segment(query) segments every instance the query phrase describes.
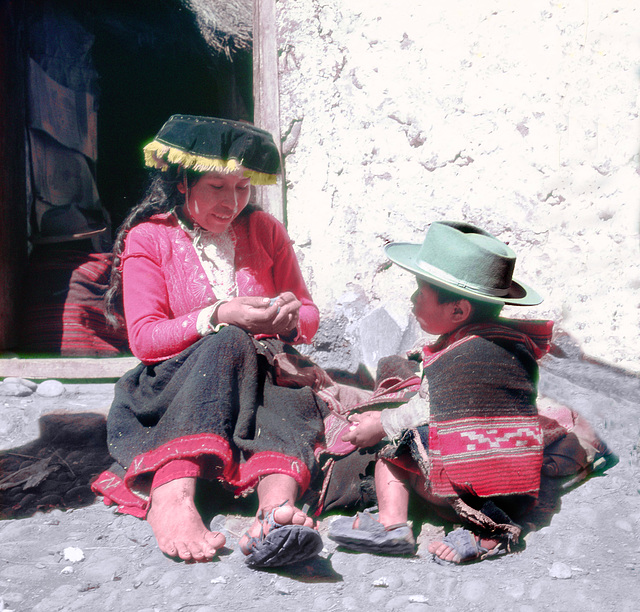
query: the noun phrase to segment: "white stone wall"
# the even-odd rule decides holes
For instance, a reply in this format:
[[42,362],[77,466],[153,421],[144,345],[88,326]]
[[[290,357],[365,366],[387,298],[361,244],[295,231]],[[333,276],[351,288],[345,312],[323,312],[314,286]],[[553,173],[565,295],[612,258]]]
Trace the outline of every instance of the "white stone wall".
[[547,298],[539,308],[508,308],[504,313],[532,318],[550,317],[579,343],[586,354],[637,373],[640,301],[638,119],[640,8],[636,0],[537,2],[521,0],[421,0],[404,3],[379,0],[280,0],[277,4],[282,136],[286,170],[288,226],[323,321],[313,354],[323,364],[352,369],[360,363],[373,368],[378,357],[412,345],[419,332],[409,313],[414,278],[387,263],[381,248],[388,241],[421,242],[429,222],[445,219],[476,223],[510,244],[519,256],[515,276],[537,288]]

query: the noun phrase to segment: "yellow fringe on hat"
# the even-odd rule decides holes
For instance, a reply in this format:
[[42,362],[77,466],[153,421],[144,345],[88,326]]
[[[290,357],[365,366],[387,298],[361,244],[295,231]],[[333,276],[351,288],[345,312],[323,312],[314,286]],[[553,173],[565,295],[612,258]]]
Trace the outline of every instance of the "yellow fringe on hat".
[[[242,167],[242,162],[235,159],[226,160],[217,158],[211,158],[187,152],[154,140],[144,147],[145,166],[166,171],[172,163],[184,168],[193,170],[197,172],[207,172],[216,171],[226,173],[234,172]],[[272,185],[277,183],[277,175],[243,168],[245,178],[250,178],[252,185]]]

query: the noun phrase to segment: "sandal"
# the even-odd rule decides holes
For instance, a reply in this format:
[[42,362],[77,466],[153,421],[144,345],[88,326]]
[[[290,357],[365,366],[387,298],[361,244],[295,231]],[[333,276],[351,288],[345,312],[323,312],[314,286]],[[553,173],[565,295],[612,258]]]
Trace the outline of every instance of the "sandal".
[[266,516],[262,510],[258,513],[257,518],[261,525],[260,536],[249,536],[245,544],[240,544],[241,551],[247,556],[245,560],[246,564],[253,568],[270,567],[278,567],[297,563],[317,556],[323,547],[322,538],[317,531],[309,527],[298,525],[284,525],[277,522],[274,517],[275,511],[288,502],[284,502],[280,506],[274,507]]
[[383,526],[375,517],[373,513],[366,511],[356,514],[359,521],[357,529],[353,526],[356,519],[349,517],[339,517],[332,522],[329,529],[328,537],[343,547],[354,551],[378,554],[397,555],[415,555],[416,544],[412,531],[407,523],[402,523],[388,527]]
[[463,528],[457,528],[449,533],[442,539],[442,543],[446,544],[456,552],[455,560],[449,561],[442,559],[433,553],[433,560],[442,565],[467,563],[472,561],[485,559],[487,557],[506,553],[506,549],[499,543],[495,548],[489,549],[482,546],[480,542],[472,532]]

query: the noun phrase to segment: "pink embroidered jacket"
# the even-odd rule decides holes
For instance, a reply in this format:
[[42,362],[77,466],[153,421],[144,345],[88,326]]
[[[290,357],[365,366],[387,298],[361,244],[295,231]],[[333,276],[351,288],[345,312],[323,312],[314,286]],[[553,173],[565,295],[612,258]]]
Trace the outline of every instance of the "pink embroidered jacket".
[[[216,296],[188,235],[180,226],[174,214],[164,213],[155,216],[131,229],[127,236],[122,261],[124,309],[130,347],[134,355],[145,364],[156,363],[175,356],[202,337],[195,326],[200,311],[226,296]],[[233,226],[237,239],[235,255],[236,280],[239,296],[261,296],[272,297],[290,290],[302,303],[299,313],[298,333],[294,343],[309,343],[318,329],[319,313],[306,287],[290,240],[283,225],[268,213],[257,211],[247,215],[242,215],[235,220]]]

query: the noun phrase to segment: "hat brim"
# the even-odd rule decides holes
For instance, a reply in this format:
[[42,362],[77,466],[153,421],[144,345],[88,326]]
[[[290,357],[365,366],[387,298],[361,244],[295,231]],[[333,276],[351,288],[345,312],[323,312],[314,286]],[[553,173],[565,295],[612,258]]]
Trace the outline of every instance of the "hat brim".
[[173,165],[203,173],[210,172],[230,173],[242,169],[245,177],[250,179],[252,185],[259,186],[275,185],[277,181],[277,173],[270,174],[254,170],[243,166],[242,160],[234,159],[226,159],[193,154],[174,145],[168,144],[157,138],[144,147],[145,165],[150,168],[165,170]]
[[458,294],[462,297],[490,303],[523,306],[533,306],[541,303],[543,299],[534,289],[520,282],[513,280],[507,294],[503,296],[489,296],[466,286],[462,283],[458,285],[445,278],[441,278],[433,271],[427,271],[420,267],[417,258],[421,245],[409,243],[392,243],[385,246],[385,252],[388,258],[397,265],[429,283]]

